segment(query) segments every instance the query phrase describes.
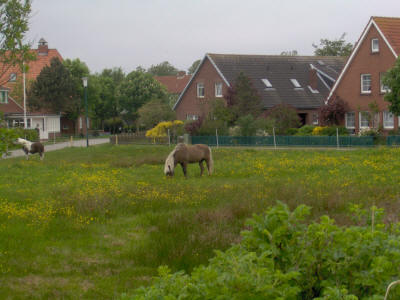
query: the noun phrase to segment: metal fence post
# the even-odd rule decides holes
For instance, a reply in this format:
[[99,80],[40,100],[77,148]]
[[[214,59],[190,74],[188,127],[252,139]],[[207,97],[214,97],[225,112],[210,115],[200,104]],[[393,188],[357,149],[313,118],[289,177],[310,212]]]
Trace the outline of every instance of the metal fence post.
[[338,128],[336,128],[337,138],[337,149],[339,149],[339,139]]
[[170,130],[168,127],[168,145],[170,146],[171,145],[170,138]]
[[276,138],[275,133],[275,129],[273,126],[273,133],[274,147],[276,150]]
[[217,127],[216,130],[216,139],[217,149],[219,147],[219,143],[218,136]]

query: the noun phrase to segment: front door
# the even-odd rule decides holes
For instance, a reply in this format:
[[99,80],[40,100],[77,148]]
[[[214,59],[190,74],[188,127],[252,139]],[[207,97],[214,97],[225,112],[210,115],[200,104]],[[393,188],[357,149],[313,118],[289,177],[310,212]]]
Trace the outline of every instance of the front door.
[[34,129],[38,128],[39,130],[39,136],[40,140],[48,139],[48,133],[45,129],[45,122],[44,118],[33,118],[32,121],[32,128]]
[[301,127],[300,125],[301,128],[303,126],[306,125],[307,117],[307,113],[300,113],[297,115],[299,115]]

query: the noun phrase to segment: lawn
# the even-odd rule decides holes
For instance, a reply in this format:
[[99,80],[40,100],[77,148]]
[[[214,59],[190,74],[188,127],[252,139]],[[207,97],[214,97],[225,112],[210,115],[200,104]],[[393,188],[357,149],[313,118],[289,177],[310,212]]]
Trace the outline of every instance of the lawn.
[[351,221],[347,209],[353,204],[360,204],[366,207],[374,205],[385,208],[388,222],[398,221],[400,186],[400,149],[385,148],[343,151],[331,150],[275,150],[235,148],[214,149],[215,175],[199,178],[199,166],[191,165],[188,169],[189,178],[185,179],[179,166],[174,179],[167,178],[162,174],[164,159],[172,149],[165,146],[118,146],[105,145],[87,148],[71,148],[47,153],[43,162],[33,155],[28,162],[23,158],[0,160],[0,294],[4,298],[89,298],[104,299],[117,298],[123,293],[129,294],[140,285],[149,284],[159,265],[167,265],[174,271],[183,269],[190,272],[194,266],[206,263],[213,254],[213,249],[226,249],[233,243],[238,242],[246,219],[254,213],[260,214],[277,201],[283,201],[293,208],[300,204],[311,205],[313,220],[327,213],[342,225]]

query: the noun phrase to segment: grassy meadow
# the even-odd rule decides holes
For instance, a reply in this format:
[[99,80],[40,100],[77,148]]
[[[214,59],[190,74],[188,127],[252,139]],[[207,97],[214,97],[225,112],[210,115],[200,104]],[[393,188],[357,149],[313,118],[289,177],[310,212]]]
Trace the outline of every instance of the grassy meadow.
[[259,214],[279,199],[293,208],[302,203],[312,206],[313,219],[328,213],[340,224],[352,222],[347,209],[352,204],[360,204],[366,207],[373,205],[385,208],[388,222],[399,221],[400,169],[400,149],[383,148],[341,151],[333,150],[282,150],[239,148],[214,148],[215,174],[200,178],[198,165],[189,165],[188,180],[184,178],[179,166],[173,179],[163,176],[164,159],[172,149],[165,146],[117,146],[105,145],[87,148],[71,148],[47,153],[43,163],[34,155],[27,161],[22,157],[0,161],[0,290],[1,298],[24,299],[84,298],[95,299],[117,298],[123,293],[130,294],[137,286],[149,284],[159,265],[168,265],[173,271],[184,270],[189,272],[197,265],[206,263],[213,254],[213,249],[225,249],[239,240],[246,218],[255,213]]

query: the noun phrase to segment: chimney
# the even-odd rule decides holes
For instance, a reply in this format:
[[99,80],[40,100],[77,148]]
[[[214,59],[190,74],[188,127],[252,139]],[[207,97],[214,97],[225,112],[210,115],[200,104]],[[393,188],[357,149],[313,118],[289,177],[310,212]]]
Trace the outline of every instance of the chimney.
[[314,90],[317,90],[317,73],[315,69],[313,68],[311,68],[309,72],[309,83],[310,87]]
[[38,55],[40,55],[44,56],[48,55],[48,45],[46,41],[42,38],[39,40],[38,47]]
[[179,71],[177,74],[177,79],[181,79],[185,77],[184,76],[186,75],[186,72],[184,71]]

